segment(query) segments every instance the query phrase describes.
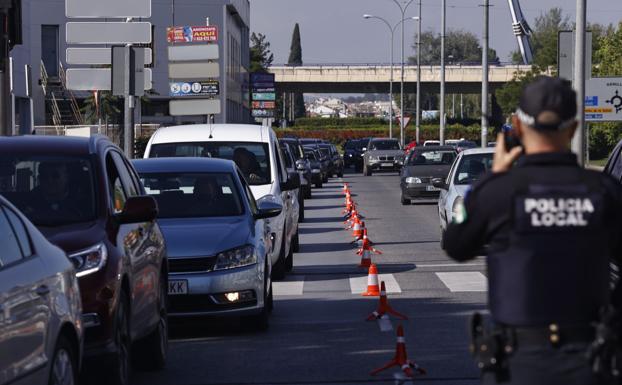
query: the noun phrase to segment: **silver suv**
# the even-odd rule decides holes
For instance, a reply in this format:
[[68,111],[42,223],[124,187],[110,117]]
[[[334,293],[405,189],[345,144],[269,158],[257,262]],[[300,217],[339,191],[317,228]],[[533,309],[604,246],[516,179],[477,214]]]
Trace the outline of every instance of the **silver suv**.
[[363,174],[366,176],[371,176],[373,171],[397,171],[401,169],[403,165],[405,156],[403,151],[397,139],[383,138],[373,138],[370,141],[366,151],[363,157]]

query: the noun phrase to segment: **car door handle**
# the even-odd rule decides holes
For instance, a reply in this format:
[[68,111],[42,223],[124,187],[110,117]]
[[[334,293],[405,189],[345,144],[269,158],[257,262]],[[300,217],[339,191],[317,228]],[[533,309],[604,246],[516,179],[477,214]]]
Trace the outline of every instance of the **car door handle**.
[[40,285],[36,290],[36,294],[40,296],[45,296],[50,293],[50,290],[48,286],[46,285]]

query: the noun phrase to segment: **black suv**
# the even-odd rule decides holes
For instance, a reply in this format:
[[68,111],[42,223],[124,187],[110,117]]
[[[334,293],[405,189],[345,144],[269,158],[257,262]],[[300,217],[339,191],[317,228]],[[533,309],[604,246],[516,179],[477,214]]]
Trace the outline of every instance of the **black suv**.
[[76,269],[81,295],[83,311],[82,319],[85,329],[85,370],[99,369],[106,384],[129,384],[131,358],[137,366],[147,369],[157,369],[164,366],[168,348],[167,313],[168,269],[164,239],[156,220],[157,208],[155,200],[146,194],[137,174],[119,148],[102,135],[89,138],[21,136],[0,138],[0,192],[26,215],[48,239],[66,252]]

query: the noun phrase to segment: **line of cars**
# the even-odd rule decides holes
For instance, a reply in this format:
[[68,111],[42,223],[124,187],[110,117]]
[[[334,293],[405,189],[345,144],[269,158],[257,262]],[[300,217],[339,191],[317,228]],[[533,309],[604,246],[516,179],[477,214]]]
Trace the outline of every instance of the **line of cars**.
[[74,384],[87,372],[107,384],[128,384],[132,368],[156,370],[166,365],[169,318],[204,316],[236,316],[251,329],[266,329],[273,306],[272,279],[281,279],[293,268],[295,252],[299,250],[298,222],[304,218],[304,199],[311,196],[313,166],[306,155],[311,152],[323,161],[332,156],[321,176],[342,175],[343,165],[334,146],[323,143],[303,144],[293,139],[278,140],[271,128],[246,125],[199,125],[161,128],[149,140],[144,159],[129,161],[117,146],[104,137],[81,138],[32,136],[0,138],[0,271],[0,383]]

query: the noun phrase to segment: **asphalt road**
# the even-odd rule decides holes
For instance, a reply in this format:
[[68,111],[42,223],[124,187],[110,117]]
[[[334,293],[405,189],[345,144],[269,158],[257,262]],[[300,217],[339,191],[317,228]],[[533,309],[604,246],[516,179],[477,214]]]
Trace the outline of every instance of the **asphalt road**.
[[[151,373],[135,372],[132,383],[142,385],[189,384],[393,384],[397,369],[388,370],[372,378],[368,372],[392,360],[395,350],[395,331],[381,332],[377,321],[366,322],[364,318],[376,308],[377,298],[364,298],[359,294],[366,283],[366,272],[356,267],[361,259],[355,253],[350,232],[345,231],[341,214],[343,199],[340,180],[333,179],[321,189],[313,190],[313,199],[306,201],[306,221],[300,225],[301,252],[295,255],[295,269],[284,282],[275,283],[275,307],[269,332],[247,332],[234,320],[199,320],[173,324],[169,359],[165,370]],[[398,176],[394,173],[364,177],[359,174],[348,174],[342,179],[350,184],[356,201],[363,211],[370,238],[384,254],[372,256],[388,286],[389,302],[395,309],[409,316],[408,321],[393,321],[393,330],[401,323],[404,327],[408,356],[429,372],[426,376],[418,377],[415,382],[449,385],[478,383],[478,373],[468,352],[467,320],[471,312],[485,309],[485,267],[480,259],[461,266],[449,260],[439,247],[438,213],[435,203],[401,206]]]

